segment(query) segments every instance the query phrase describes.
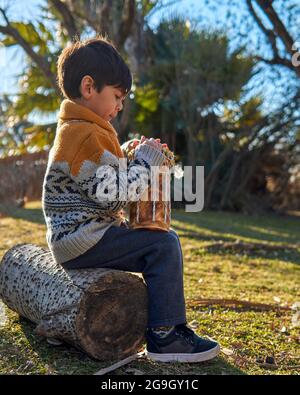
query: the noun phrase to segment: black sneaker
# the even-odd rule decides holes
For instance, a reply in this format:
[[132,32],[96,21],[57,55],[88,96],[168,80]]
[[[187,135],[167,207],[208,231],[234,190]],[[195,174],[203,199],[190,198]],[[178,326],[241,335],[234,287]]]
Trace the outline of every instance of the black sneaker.
[[147,356],[154,361],[169,362],[198,362],[207,361],[216,357],[220,351],[220,347],[218,343],[214,341],[204,339],[195,334],[193,331],[184,324],[181,324],[176,326],[166,337],[162,338],[154,334],[151,329],[147,329],[146,337],[147,343]]

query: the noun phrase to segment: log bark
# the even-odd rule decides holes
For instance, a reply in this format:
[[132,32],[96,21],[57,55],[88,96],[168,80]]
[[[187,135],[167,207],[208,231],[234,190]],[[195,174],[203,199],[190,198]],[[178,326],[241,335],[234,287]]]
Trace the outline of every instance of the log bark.
[[64,270],[61,265],[55,263],[49,250],[32,244],[19,244],[7,251],[2,260],[0,267],[0,297],[7,306],[24,317],[37,324],[35,331],[38,335],[46,337],[53,337],[64,341],[82,350],[95,359],[102,360],[122,359],[136,352],[143,343],[147,320],[147,290],[142,278],[135,274],[116,270],[104,269],[94,269]]

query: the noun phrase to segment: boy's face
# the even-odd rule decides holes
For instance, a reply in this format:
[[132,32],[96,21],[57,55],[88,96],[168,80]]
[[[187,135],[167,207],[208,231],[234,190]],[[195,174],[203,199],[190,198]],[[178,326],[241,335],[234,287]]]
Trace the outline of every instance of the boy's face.
[[78,101],[81,104],[87,107],[98,115],[102,118],[109,122],[117,116],[118,112],[123,109],[123,102],[125,97],[120,89],[113,86],[106,85],[100,92],[100,93],[94,88],[94,84],[92,78],[86,75],[82,80],[80,89],[82,96]]

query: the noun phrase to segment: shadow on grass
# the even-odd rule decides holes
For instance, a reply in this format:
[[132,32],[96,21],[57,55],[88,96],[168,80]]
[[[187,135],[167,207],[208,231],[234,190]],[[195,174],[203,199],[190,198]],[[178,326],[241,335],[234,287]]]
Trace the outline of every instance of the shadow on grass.
[[108,365],[106,363],[94,360],[87,355],[68,344],[64,343],[60,346],[53,346],[47,343],[46,338],[36,335],[34,331],[36,326],[35,324],[23,317],[19,317],[19,321],[21,329],[29,343],[30,346],[37,355],[42,366],[46,366],[45,374],[60,374],[64,375],[77,374],[92,374]]
[[5,216],[10,217],[16,219],[20,219],[34,223],[40,224],[44,225],[45,223],[43,212],[41,208],[21,208],[12,206],[0,205],[0,212],[5,218]]
[[[80,374],[93,374],[101,369],[109,366],[117,362],[116,360],[103,362],[94,360],[84,353],[65,343],[61,346],[55,347],[48,344],[45,339],[38,336],[34,333],[35,324],[20,316],[20,326],[31,347],[38,356],[44,366],[47,366],[46,374],[61,374],[65,375]],[[221,356],[207,362],[189,364],[175,363],[157,363],[144,358],[134,361],[112,372],[107,375],[128,375],[126,369],[136,369],[140,371],[144,374],[157,375],[187,374],[210,375],[245,375],[247,374],[235,366],[229,363]],[[21,368],[20,373],[22,374]]]
[[187,231],[187,229],[183,227],[176,225],[176,228],[174,225],[174,230],[179,233],[179,236],[182,237],[188,238],[201,241],[233,241],[232,237],[220,236],[211,236],[201,233],[201,231]]
[[[242,237],[266,242],[299,243],[300,235],[300,217],[294,216],[269,214],[262,216],[251,216],[234,213],[224,212],[218,212],[206,211],[192,215],[181,210],[176,210],[173,214],[173,218],[183,223],[183,227],[175,226],[175,228],[183,232],[183,236],[197,238],[204,240],[229,240],[233,241]],[[184,228],[184,224],[196,227],[195,231],[191,232]],[[202,234],[207,230],[216,234],[209,236]],[[203,233],[200,232],[203,228]]]
[[271,250],[260,248],[255,249],[251,250],[237,250],[233,248],[225,248],[220,245],[219,248],[212,247],[208,246],[197,248],[191,248],[190,252],[192,256],[199,257],[208,254],[223,256],[232,256],[234,260],[236,257],[245,258],[259,259],[259,258],[271,260],[278,260],[289,263],[300,265],[300,253],[295,249],[291,249],[287,248],[283,250],[281,249],[276,250],[276,249]]

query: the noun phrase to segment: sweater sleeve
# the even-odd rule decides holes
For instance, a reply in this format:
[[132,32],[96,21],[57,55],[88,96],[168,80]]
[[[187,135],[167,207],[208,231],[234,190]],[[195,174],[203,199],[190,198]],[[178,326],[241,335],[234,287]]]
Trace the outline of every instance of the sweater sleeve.
[[86,196],[91,200],[101,206],[101,209],[109,210],[111,212],[116,212],[130,201],[136,201],[140,199],[143,193],[149,184],[150,178],[151,166],[160,166],[164,160],[164,155],[158,150],[147,145],[142,145],[136,148],[134,160],[127,162],[127,158],[119,158],[114,151],[112,143],[107,135],[92,134],[83,143],[73,160],[71,165],[70,172],[71,177]]

